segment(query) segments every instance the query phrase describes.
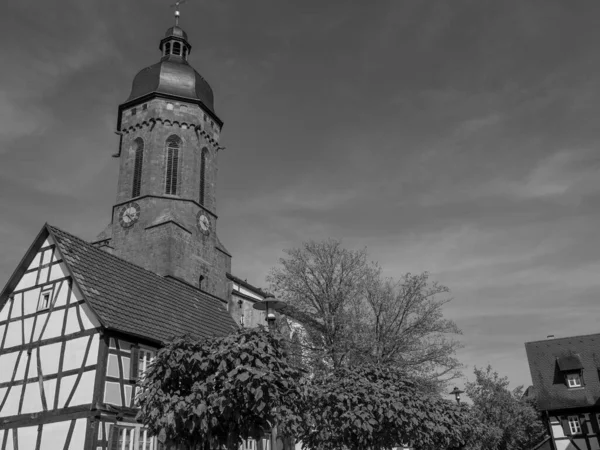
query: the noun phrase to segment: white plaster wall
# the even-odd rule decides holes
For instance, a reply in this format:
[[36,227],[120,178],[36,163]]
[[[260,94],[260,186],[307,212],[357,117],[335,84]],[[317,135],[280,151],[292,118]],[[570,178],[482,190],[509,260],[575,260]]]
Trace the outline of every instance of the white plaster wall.
[[[68,420],[63,422],[57,422],[43,425],[42,440],[40,450],[53,450],[62,449],[66,440],[70,424]],[[78,448],[83,450],[83,445]]]
[[557,417],[550,417],[550,420],[552,432],[554,438],[560,438],[565,437],[564,431],[560,422]]

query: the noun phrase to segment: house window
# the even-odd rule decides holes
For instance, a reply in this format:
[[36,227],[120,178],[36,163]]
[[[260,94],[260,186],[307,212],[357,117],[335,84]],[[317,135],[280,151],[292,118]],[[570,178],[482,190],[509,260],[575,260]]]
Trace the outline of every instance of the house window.
[[132,108],[131,111],[131,115],[136,115],[137,110],[135,109],[137,108]]
[[166,161],[165,182],[165,193],[171,195],[177,195],[178,185],[179,152],[181,140],[176,136],[173,135],[167,139]]
[[205,146],[201,152],[200,174],[199,201],[201,205],[205,205],[205,188],[206,168],[207,154],[208,150]]
[[44,310],[45,310],[50,308],[51,300],[51,295],[52,291],[50,290],[45,290],[40,293],[40,294],[37,311]]
[[142,167],[143,162],[144,142],[141,138],[137,137],[134,142],[136,147],[135,152],[133,179],[132,197],[139,197],[141,189]]
[[142,106],[142,110],[147,110],[147,104],[143,104]]
[[583,386],[582,385],[581,378],[579,373],[570,373],[566,375],[566,377],[567,383],[569,388],[574,388]]
[[580,422],[578,416],[570,416],[569,415],[568,420],[569,427],[571,434],[575,435],[577,434],[581,434],[582,431]]
[[149,366],[154,359],[155,355],[153,351],[145,349],[139,349],[138,366],[138,379],[142,379],[144,375]]

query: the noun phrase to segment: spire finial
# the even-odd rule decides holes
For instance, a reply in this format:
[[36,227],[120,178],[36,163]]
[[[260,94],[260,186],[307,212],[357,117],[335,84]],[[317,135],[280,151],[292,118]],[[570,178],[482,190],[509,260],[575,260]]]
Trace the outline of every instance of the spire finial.
[[174,14],[175,18],[175,26],[178,26],[179,17],[180,17],[179,5],[187,2],[187,0],[178,0],[173,4],[169,6],[176,9]]

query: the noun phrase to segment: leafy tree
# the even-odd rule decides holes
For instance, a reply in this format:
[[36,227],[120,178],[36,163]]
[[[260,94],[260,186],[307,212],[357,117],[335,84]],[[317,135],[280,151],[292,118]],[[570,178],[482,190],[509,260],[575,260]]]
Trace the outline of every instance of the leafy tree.
[[293,249],[285,251],[289,258],[280,260],[282,267],[271,271],[268,280],[276,296],[289,303],[285,314],[301,323],[305,330],[305,349],[309,358],[313,357],[315,364],[321,362],[332,368],[343,366],[353,349],[353,335],[356,330],[353,325],[357,322],[357,311],[364,298],[365,290],[370,276],[377,268],[367,260],[366,250],[355,251],[344,249],[339,241],[329,240],[320,243],[312,241],[305,243],[301,249]]
[[312,450],[357,449],[387,449],[403,445],[421,449],[432,448],[443,449],[458,448],[468,443],[478,433],[477,423],[472,420],[468,407],[424,392],[420,389],[418,384],[402,373],[390,369],[371,366],[363,366],[355,369],[341,368],[326,376],[313,380],[313,387],[307,403],[307,414],[308,420],[302,429],[300,437],[304,447]]
[[188,338],[176,339],[158,351],[155,361],[149,368],[141,384],[141,392],[138,397],[140,408],[138,417],[160,441],[170,446],[181,445],[191,449],[207,449],[225,445],[230,449],[237,449],[242,440],[251,437],[257,439],[270,432],[275,425],[282,434],[296,435],[302,420],[299,413],[306,395],[306,386],[301,373],[288,365],[280,337],[261,328],[241,329],[226,337],[194,341]]
[[396,366],[406,372],[437,381],[445,381],[458,376],[460,365],[454,355],[460,343],[448,336],[461,333],[455,323],[443,318],[442,309],[449,299],[439,297],[449,293],[446,287],[430,282],[428,274],[415,275],[407,274],[398,281],[382,278],[380,268],[374,263],[368,261],[366,249],[354,251],[343,248],[340,241],[330,239],[323,242],[310,241],[299,248],[285,251],[287,257],[280,259],[280,267],[272,269],[267,279],[274,294],[290,304],[283,313],[303,326],[303,353],[315,374],[345,366],[366,363]]
[[473,402],[473,412],[484,428],[477,443],[470,448],[474,449],[497,450],[526,450],[532,448],[546,437],[546,428],[539,412],[531,402],[523,399],[523,385],[510,391],[508,377],[500,377],[489,364],[485,369],[474,368],[476,378],[474,382],[467,383],[465,390],[467,395]]

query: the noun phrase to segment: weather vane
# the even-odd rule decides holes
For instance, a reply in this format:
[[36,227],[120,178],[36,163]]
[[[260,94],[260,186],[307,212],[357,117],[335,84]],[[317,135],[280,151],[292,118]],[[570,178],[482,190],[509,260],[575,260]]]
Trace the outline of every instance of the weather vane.
[[175,4],[170,5],[170,7],[175,8],[175,14],[174,12],[175,18],[175,26],[178,26],[179,16],[180,16],[179,5],[187,2],[189,0],[179,0],[174,3]]

